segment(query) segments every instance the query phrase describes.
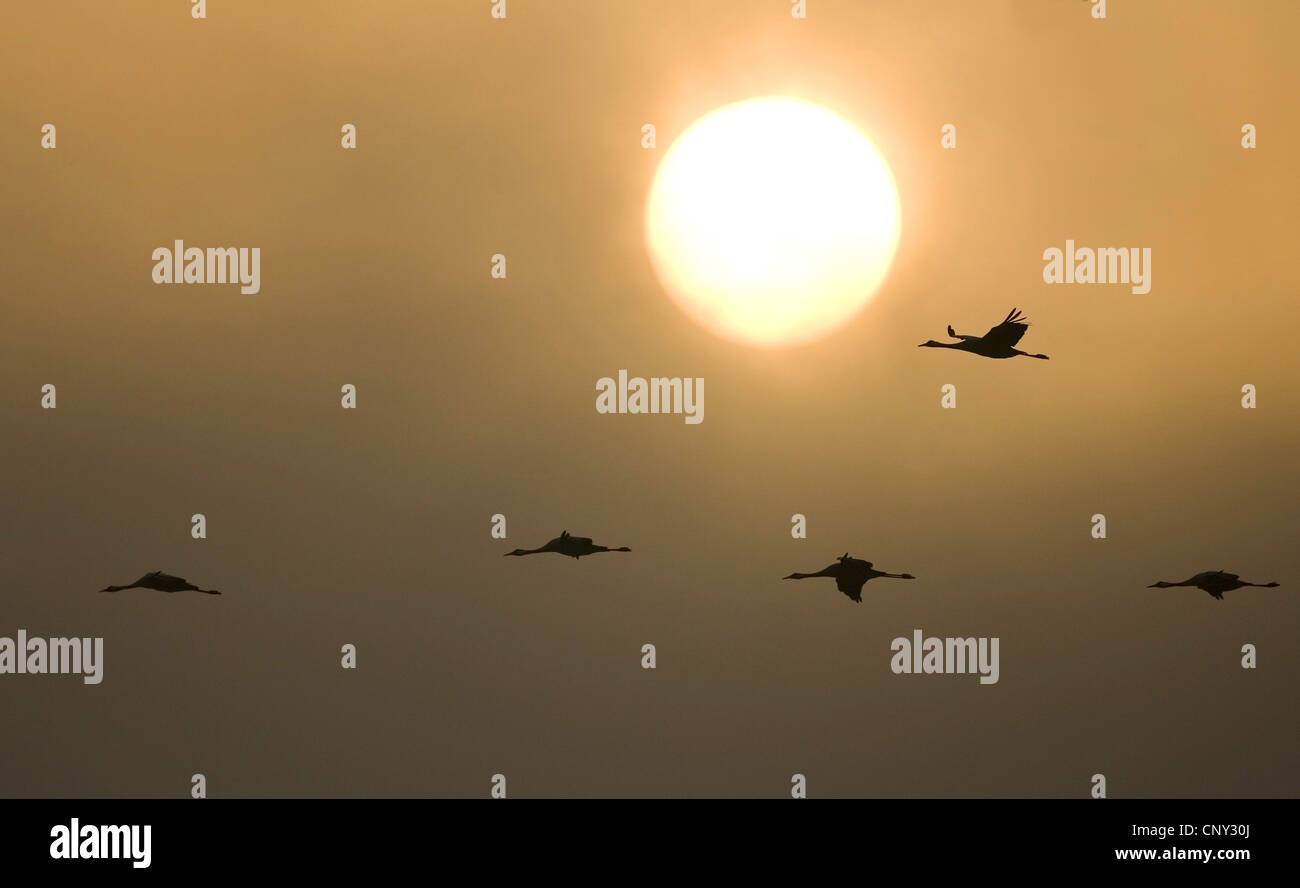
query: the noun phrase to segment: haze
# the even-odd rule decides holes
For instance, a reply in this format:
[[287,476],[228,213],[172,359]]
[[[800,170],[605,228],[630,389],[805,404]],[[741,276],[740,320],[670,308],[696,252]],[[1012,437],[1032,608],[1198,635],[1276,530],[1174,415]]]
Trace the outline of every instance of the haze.
[[[1115,2],[1101,24],[1079,2],[873,3],[818,1],[800,23],[779,2],[517,3],[496,23],[485,4],[222,3],[196,24],[184,5],[16,4],[0,37],[0,143],[6,163],[0,368],[4,490],[0,634],[104,636],[104,683],[54,676],[0,678],[7,739],[0,788],[5,796],[187,796],[195,772],[215,796],[486,796],[493,773],[507,774],[511,796],[784,796],[801,772],[812,796],[1085,796],[1100,771],[1112,796],[1293,796],[1299,793],[1297,474],[1297,211],[1295,3]],[[863,314],[818,344],[776,352],[727,343],[690,321],[661,289],[644,248],[644,197],[661,154],[689,122],[728,102],[773,93],[805,98],[861,128],[889,163],[901,197],[901,240],[890,274]],[[150,251],[174,241],[261,247],[261,292],[152,284]],[[632,375],[706,378],[707,421],[596,413],[594,381],[626,367]],[[1001,680],[892,674],[890,640],[919,628],[931,636],[1000,636]],[[1040,255],[1065,243],[1152,248],[1154,287],[1044,285]],[[945,330],[981,334],[1016,305],[1033,323],[1022,346],[1052,359],[999,361],[915,346]],[[873,580],[856,606],[826,581],[781,582],[792,571],[817,571],[846,550],[916,581]],[[501,558],[510,548],[538,546],[564,529],[634,551],[620,556]],[[1219,568],[1283,586],[1209,595],[1146,585]],[[156,569],[223,590],[221,597],[94,591]],[[189,516],[207,515],[208,540],[189,539]],[[507,515],[509,540],[489,538],[491,514]],[[791,514],[808,515],[809,540],[790,538]],[[639,148],[645,122],[659,127],[659,151]],[[340,150],[339,128],[357,124],[358,150]],[[58,125],[58,149],[38,148],[44,122]],[[490,256],[508,255],[509,278],[490,279]],[[358,410],[339,409],[342,384],[357,385]],[[1091,540],[1089,518],[1106,514],[1109,539]],[[58,385],[58,409],[39,409],[44,383]],[[339,668],[342,644],[358,646],[358,669]],[[958,126],[958,149],[940,149],[942,124]],[[640,669],[642,644],[657,645],[658,669]],[[1244,643],[1258,646],[1259,669],[1239,667]],[[943,384],[958,387],[958,409],[939,409]],[[1238,144],[1246,122],[1260,132],[1256,151]],[[1245,383],[1258,386],[1258,409],[1238,404]]]

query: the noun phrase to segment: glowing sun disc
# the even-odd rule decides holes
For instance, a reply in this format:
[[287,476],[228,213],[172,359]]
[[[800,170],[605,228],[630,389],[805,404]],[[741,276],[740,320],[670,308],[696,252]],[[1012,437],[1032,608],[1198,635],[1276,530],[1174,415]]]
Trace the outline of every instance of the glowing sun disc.
[[899,242],[899,207],[896,187],[885,160],[861,132],[828,110],[787,98],[758,98],[722,107],[697,120],[670,146],[656,172],[646,204],[646,241],[656,272],[671,297],[694,320],[725,339],[760,346],[786,346],[815,341],[836,330],[862,310],[884,280]]

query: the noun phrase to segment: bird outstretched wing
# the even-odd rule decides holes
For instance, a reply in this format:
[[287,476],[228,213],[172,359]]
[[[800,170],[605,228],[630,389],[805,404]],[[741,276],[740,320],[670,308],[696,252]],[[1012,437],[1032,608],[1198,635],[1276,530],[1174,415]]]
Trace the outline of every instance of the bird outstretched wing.
[[1011,348],[1017,344],[1027,331],[1028,323],[1024,315],[1020,313],[1018,309],[1013,308],[1004,321],[990,329],[983,338],[984,342],[995,347]]
[[866,580],[856,576],[852,577],[841,575],[836,578],[837,588],[852,600],[857,603],[862,603],[861,592]]

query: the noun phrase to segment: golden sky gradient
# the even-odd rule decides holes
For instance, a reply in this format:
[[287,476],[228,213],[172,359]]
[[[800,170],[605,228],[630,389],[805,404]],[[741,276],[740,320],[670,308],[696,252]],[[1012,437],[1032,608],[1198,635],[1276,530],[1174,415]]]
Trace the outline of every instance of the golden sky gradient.
[[[0,151],[4,155],[0,445],[5,471],[0,634],[104,636],[105,682],[92,688],[71,677],[0,676],[7,742],[0,796],[183,796],[201,771],[213,796],[484,796],[499,771],[515,795],[785,796],[797,771],[815,796],[1085,796],[1101,771],[1112,796],[1295,796],[1300,790],[1298,476],[1300,291],[1294,2],[1112,1],[1101,23],[1077,0],[810,0],[807,21],[793,21],[784,2],[510,0],[504,23],[482,2],[225,2],[195,23],[183,3],[17,3],[0,34]],[[883,286],[862,314],[820,343],[786,350],[747,349],[696,327],[662,291],[644,247],[645,198],[659,157],[692,120],[727,102],[779,93],[828,108],[864,131],[891,166],[902,206],[900,248]],[[917,628],[936,635],[1001,637],[1001,681],[891,674],[889,641]],[[262,289],[153,285],[151,251],[181,237],[189,246],[260,246]],[[706,379],[706,420],[596,414],[594,384],[618,372]],[[1082,245],[1151,247],[1153,289],[1044,284],[1041,252],[1070,238]],[[1021,347],[1052,359],[997,361],[915,347],[945,330],[980,334],[1016,305],[1033,323]],[[791,571],[816,571],[846,550],[917,581],[874,580],[854,606],[827,581],[780,582]],[[499,557],[567,530],[634,552],[582,560]],[[94,592],[159,568],[224,592],[223,597]],[[1215,568],[1283,586],[1212,598],[1197,590],[1144,588]],[[339,646],[358,645],[358,670],[339,669]],[[507,515],[509,540],[489,538],[489,515]],[[357,124],[358,150],[340,150],[339,127]],[[341,384],[358,386],[358,410],[339,409]],[[1259,669],[1240,669],[1242,644],[1258,645]],[[1109,539],[1091,540],[1089,518],[1106,513]],[[642,124],[658,126],[658,151],[639,147]],[[58,385],[58,410],[39,409],[44,383]],[[495,252],[508,255],[509,279],[488,277]],[[808,515],[809,539],[790,539],[794,512]],[[194,512],[208,516],[209,539],[189,538]],[[941,385],[957,386],[958,410],[939,409]],[[942,124],[958,126],[958,149],[940,149]],[[45,122],[58,126],[58,149],[39,148]],[[657,670],[639,668],[645,642],[658,647]],[[1242,124],[1258,127],[1259,148],[1240,147]],[[1258,386],[1258,409],[1239,406],[1245,383]]]

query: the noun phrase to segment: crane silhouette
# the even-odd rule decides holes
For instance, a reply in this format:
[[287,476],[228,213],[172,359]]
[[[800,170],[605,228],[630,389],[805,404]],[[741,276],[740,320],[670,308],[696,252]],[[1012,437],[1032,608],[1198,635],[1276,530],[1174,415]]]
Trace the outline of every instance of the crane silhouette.
[[921,343],[918,347],[946,348],[964,351],[989,358],[1002,359],[1018,356],[1025,356],[1041,359],[1049,359],[1045,354],[1031,354],[1014,347],[1024,335],[1029,325],[1023,314],[1014,308],[1003,321],[994,327],[981,337],[955,333],[952,325],[948,326],[948,335],[960,341],[949,343],[943,343],[932,340]]
[[1206,592],[1216,599],[1221,601],[1225,592],[1244,587],[1272,588],[1281,585],[1276,582],[1259,584],[1242,581],[1237,574],[1220,571],[1201,572],[1182,582],[1174,582],[1158,581],[1147,588],[1196,587]]
[[573,536],[565,529],[560,536],[551,540],[541,547],[533,549],[515,549],[504,556],[521,556],[542,553],[553,553],[565,555],[577,559],[583,556],[605,552],[627,552],[632,551],[627,547],[612,548],[601,545],[594,544],[591,538]]
[[202,589],[190,583],[183,578],[167,574],[160,571],[156,571],[144,575],[133,583],[125,586],[115,586],[111,585],[99,591],[114,592],[135,588],[147,588],[172,593],[191,590],[207,594],[220,595],[220,591]]
[[847,552],[834,563],[815,573],[794,573],[782,579],[801,579],[819,577],[833,577],[836,581],[837,588],[856,603],[862,603],[861,592],[866,582],[873,578],[882,577],[906,579],[916,579],[908,573],[892,574],[875,570],[871,562],[850,557]]

